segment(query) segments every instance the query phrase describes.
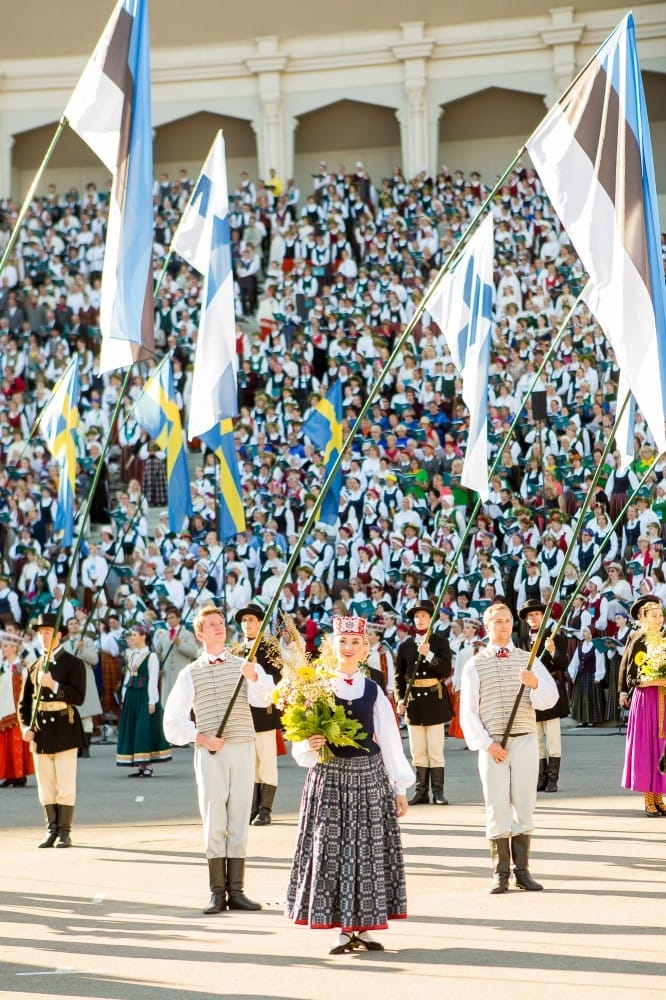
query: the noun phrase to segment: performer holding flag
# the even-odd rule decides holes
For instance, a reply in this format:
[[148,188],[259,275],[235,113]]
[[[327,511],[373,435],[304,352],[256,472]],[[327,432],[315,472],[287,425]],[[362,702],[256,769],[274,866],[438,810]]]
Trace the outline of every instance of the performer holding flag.
[[[536,791],[557,792],[561,760],[561,732],[560,719],[569,716],[569,706],[565,682],[565,674],[568,664],[567,639],[558,633],[554,636],[543,637],[538,644],[536,654],[553,676],[558,687],[559,697],[555,705],[545,710],[537,710],[536,715],[539,746],[539,773]],[[530,599],[519,609],[518,616],[527,626],[527,632],[520,643],[521,648],[531,650],[536,640],[547,606],[537,599]]]
[[44,652],[27,671],[19,701],[18,713],[23,731],[23,739],[33,747],[39,800],[44,809],[47,828],[47,835],[38,846],[42,848],[67,848],[72,846],[71,831],[76,794],[77,754],[84,745],[84,734],[77,706],[81,706],[85,698],[86,674],[84,661],[68,652],[58,649],[62,633],[54,632],[58,615],[45,613],[36,620],[35,627]]
[[[479,752],[479,769],[486,808],[486,833],[489,841],[494,868],[491,895],[508,892],[512,857],[516,887],[530,892],[544,888],[533,879],[529,871],[530,836],[533,828],[538,768],[538,745],[535,709],[547,710],[557,702],[558,693],[555,681],[540,660],[534,659],[531,670],[526,669],[530,654],[515,647],[512,641],[513,615],[506,605],[498,602],[491,605],[484,613],[483,620],[489,639],[488,646],[465,664],[461,678],[460,720],[468,747]],[[523,684],[524,690],[506,747],[502,746],[502,735],[507,724],[516,689]]]
[[[212,605],[202,607],[194,620],[194,634],[204,648],[202,654],[180,672],[164,708],[164,734],[170,742],[179,745],[194,744],[194,765],[200,811],[204,828],[204,842],[209,871],[211,898],[203,913],[216,914],[226,909],[259,910],[261,906],[244,895],[245,862],[255,771],[255,736],[248,699],[248,686],[269,705],[273,682],[258,663],[253,663],[226,652],[226,624],[221,611]],[[234,703],[223,737],[215,735],[237,685],[239,675],[246,678]]]

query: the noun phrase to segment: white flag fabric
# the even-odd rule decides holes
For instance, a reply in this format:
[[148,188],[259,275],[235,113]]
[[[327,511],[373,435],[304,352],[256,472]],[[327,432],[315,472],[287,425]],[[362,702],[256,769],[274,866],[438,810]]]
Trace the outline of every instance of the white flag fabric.
[[462,395],[469,412],[469,430],[461,480],[462,484],[477,492],[484,502],[489,498],[487,421],[488,381],[494,296],[493,273],[494,242],[492,216],[488,214],[452,268],[444,277],[428,302],[428,311],[444,334],[455,365],[462,377],[463,385]]
[[152,256],[153,240],[153,178],[149,40],[147,0],[119,0],[63,113],[70,125],[104,163],[113,176],[101,287],[100,326],[102,337],[100,372],[105,373],[151,357],[154,353],[153,282]]
[[183,212],[171,244],[171,249],[177,253],[202,275],[207,273],[211,244],[214,208],[220,196],[216,189],[216,185],[224,184],[224,194],[227,195],[225,157],[225,145],[221,129],[217,134],[202,167],[197,183]]
[[666,451],[666,301],[655,178],[646,106],[637,54],[633,17],[629,13],[605,42],[569,90],[543,120],[526,145],[542,183],[590,278],[585,298],[612,345],[619,366],[661,453]]
[[[624,474],[634,461],[635,455],[635,442],[634,438],[635,422],[635,401],[632,396],[615,427],[615,434],[616,448],[620,455],[620,461],[616,470],[620,474]],[[621,369],[617,391],[617,408],[621,408],[629,390],[626,376]]]
[[237,416],[237,375],[238,361],[236,349],[234,298],[234,281],[232,267],[227,178],[223,135],[219,131],[211,148],[194,191],[172,244],[173,248],[204,275],[203,303],[197,339],[192,386],[192,401],[188,425],[188,436],[191,440],[219,427],[220,421]]

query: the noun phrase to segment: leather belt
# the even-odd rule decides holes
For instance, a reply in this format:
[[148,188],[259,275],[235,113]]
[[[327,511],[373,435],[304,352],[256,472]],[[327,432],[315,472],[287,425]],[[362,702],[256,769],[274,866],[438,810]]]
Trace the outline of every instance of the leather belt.
[[[534,735],[531,733],[526,732],[522,733],[510,733],[508,738],[516,738],[525,736],[530,735]],[[503,738],[504,738],[503,734],[497,737],[493,737],[495,742],[502,742]]]

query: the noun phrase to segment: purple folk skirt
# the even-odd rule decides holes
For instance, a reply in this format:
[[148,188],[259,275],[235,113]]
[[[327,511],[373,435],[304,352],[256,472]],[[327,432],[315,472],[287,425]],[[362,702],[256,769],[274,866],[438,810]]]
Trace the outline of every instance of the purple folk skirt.
[[624,770],[621,783],[622,787],[642,792],[666,794],[666,775],[659,772],[659,760],[664,751],[666,740],[664,735],[666,723],[666,687],[649,686],[635,688],[632,696],[627,729]]

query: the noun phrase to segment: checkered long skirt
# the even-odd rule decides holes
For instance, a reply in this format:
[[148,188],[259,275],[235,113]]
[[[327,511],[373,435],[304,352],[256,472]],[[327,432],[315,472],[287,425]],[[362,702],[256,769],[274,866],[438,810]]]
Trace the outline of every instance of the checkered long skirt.
[[317,764],[309,770],[302,796],[298,834],[287,894],[286,915],[297,923],[316,928],[340,927],[344,932],[387,928],[387,920],[406,918],[406,891],[403,856],[399,827],[395,811],[395,801],[380,754],[359,757],[337,758],[328,764]]

